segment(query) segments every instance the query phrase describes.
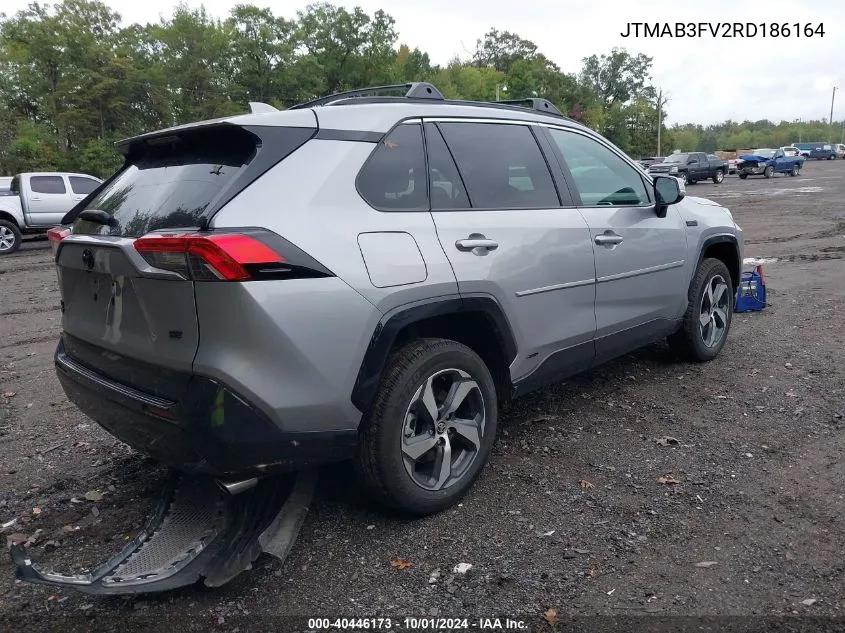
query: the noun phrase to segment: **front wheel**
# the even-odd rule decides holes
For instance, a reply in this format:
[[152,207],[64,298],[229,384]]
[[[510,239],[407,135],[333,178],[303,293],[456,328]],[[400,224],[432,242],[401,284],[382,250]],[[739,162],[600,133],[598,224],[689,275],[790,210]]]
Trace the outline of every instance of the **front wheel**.
[[793,165],[789,175],[794,177],[799,175],[800,171],[799,167],[797,165]]
[[690,184],[689,183],[689,179],[687,173],[680,173],[678,177],[684,185]]
[[729,271],[723,261],[713,258],[707,258],[702,261],[690,286],[688,307],[684,316],[681,328],[668,338],[669,345],[677,354],[686,360],[694,362],[705,362],[713,359],[719,354],[727,338],[731,322],[734,303],[734,291]]
[[10,254],[16,251],[20,248],[22,241],[22,235],[16,224],[7,220],[0,220],[0,255]]
[[365,488],[375,500],[406,515],[421,516],[439,512],[455,504],[467,491],[478,477],[492,450],[497,426],[497,396],[491,373],[482,359],[470,348],[454,341],[439,339],[420,339],[406,345],[391,355],[373,405],[362,423],[356,462],[358,472]]
[[724,178],[724,174],[722,170],[717,170],[717,171],[713,177],[713,183],[718,184],[722,183]]
[[773,167],[771,166],[767,166],[764,171],[763,174],[765,178],[772,178],[774,171]]
[[740,180],[741,179],[747,179],[748,175],[749,174],[741,173],[739,175]]

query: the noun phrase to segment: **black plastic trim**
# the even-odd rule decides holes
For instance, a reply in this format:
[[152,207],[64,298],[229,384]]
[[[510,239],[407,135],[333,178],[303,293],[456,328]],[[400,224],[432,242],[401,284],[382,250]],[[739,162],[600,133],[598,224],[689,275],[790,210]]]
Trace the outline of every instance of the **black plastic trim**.
[[553,353],[547,357],[528,375],[513,383],[513,398],[519,397],[536,390],[549,386],[590,368],[595,360],[595,342],[591,340]]
[[363,414],[368,410],[376,394],[382,373],[397,336],[402,329],[417,322],[436,317],[469,313],[481,313],[490,320],[507,365],[515,359],[517,352],[517,345],[509,323],[500,306],[492,297],[450,297],[406,308],[396,312],[376,326],[358,373],[351,397],[353,403]]
[[383,133],[363,130],[349,130],[321,128],[313,138],[317,140],[332,140],[376,143],[380,142],[385,136]]
[[[711,246],[721,243],[729,243],[734,246],[735,253],[737,264],[737,271],[741,277],[742,266],[742,262],[740,259],[740,250],[736,236],[729,234],[722,234],[709,237],[703,243],[700,250],[696,270],[703,260],[705,251]],[[739,278],[732,280],[736,288],[739,282]]]

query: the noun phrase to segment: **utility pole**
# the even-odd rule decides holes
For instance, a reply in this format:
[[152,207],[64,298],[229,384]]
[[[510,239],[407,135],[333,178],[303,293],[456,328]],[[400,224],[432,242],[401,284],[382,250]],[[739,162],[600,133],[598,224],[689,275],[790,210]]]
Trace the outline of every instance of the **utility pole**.
[[661,139],[662,117],[662,88],[660,88],[658,93],[657,110],[658,117],[657,136],[657,157],[661,156]]
[[500,87],[502,92],[507,92],[507,86],[504,84],[496,84],[496,102],[500,102]]
[[833,142],[833,117],[834,103],[837,87],[834,85],[832,94],[830,114],[829,123],[830,136],[829,140],[832,146]]

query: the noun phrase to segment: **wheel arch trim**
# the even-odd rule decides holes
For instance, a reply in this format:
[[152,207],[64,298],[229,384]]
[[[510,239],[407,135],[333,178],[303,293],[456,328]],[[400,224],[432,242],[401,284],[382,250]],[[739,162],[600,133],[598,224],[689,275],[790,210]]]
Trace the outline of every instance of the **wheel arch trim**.
[[406,327],[437,317],[474,313],[478,313],[488,320],[502,352],[507,366],[516,358],[517,352],[516,340],[509,322],[499,302],[491,296],[463,296],[454,295],[441,297],[420,303],[401,306],[385,314],[376,326],[373,333],[358,372],[351,396],[352,402],[362,413],[366,413],[375,397],[383,370],[398,335]]

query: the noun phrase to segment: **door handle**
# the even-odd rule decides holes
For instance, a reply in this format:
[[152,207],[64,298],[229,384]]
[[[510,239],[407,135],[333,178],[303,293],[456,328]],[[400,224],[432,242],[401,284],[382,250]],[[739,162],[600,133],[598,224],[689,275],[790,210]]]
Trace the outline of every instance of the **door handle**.
[[35,201],[40,201],[41,199],[41,197],[36,197],[34,196],[29,199]]
[[594,240],[597,245],[610,246],[621,244],[623,241],[623,237],[611,231],[608,231],[602,234],[596,235]]
[[467,238],[455,241],[455,245],[457,249],[463,252],[472,252],[475,254],[482,254],[497,249],[499,245],[496,241],[487,238],[483,235],[474,233]]

